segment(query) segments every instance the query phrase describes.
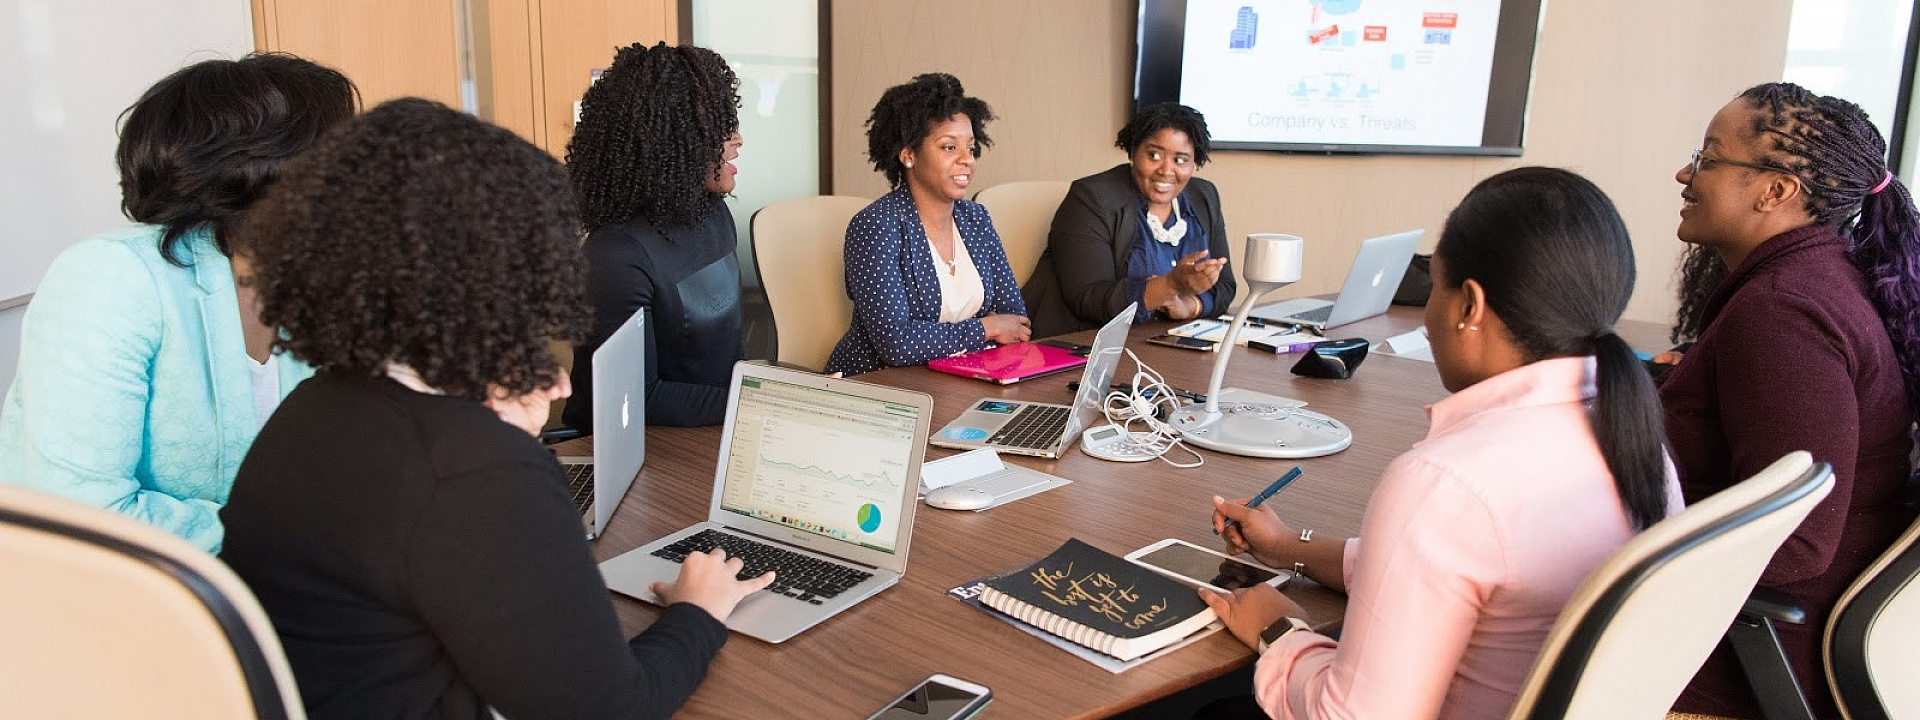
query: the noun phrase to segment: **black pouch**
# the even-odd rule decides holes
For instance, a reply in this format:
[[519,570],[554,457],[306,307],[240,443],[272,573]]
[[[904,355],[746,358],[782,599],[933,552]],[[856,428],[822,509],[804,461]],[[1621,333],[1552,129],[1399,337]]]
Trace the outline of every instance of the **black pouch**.
[[1414,254],[1393,296],[1392,303],[1397,305],[1416,306],[1425,306],[1432,286],[1430,271],[1431,255]]
[[1370,343],[1362,337],[1323,341],[1315,344],[1291,369],[1293,373],[1308,377],[1343,379],[1350,378],[1367,355]]

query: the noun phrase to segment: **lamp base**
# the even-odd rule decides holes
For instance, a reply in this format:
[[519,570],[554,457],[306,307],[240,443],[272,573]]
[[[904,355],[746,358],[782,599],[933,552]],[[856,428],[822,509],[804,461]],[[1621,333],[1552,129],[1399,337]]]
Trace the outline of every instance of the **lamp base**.
[[1344,450],[1352,444],[1353,436],[1349,427],[1331,417],[1305,409],[1302,401],[1277,397],[1239,388],[1225,388],[1219,395],[1219,412],[1209,414],[1204,404],[1187,404],[1171,414],[1170,423],[1180,431],[1185,442],[1204,448],[1235,455],[1274,458],[1304,458],[1328,455]]

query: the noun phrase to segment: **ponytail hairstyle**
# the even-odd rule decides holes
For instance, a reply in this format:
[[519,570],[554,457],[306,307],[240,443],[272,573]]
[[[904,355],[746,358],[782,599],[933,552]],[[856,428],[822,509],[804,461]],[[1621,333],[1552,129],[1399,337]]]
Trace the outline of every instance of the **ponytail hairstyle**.
[[1631,295],[1637,273],[1629,233],[1610,199],[1590,181],[1563,169],[1524,166],[1494,175],[1476,185],[1449,215],[1435,253],[1442,261],[1433,281],[1455,289],[1471,278],[1484,286],[1490,309],[1503,321],[1528,363],[1559,357],[1597,357],[1596,393],[1590,416],[1596,438],[1632,527],[1643,530],[1667,516],[1664,420],[1653,383],[1629,345],[1613,329]]
[[1870,297],[1879,311],[1900,365],[1907,393],[1909,420],[1920,419],[1920,216],[1906,187],[1887,169],[1885,141],[1858,105],[1832,96],[1820,96],[1792,83],[1768,83],[1751,88],[1740,95],[1758,110],[1752,130],[1763,138],[1764,162],[1791,172],[1801,182],[1806,211],[1815,223],[1832,227],[1849,241],[1848,257],[1868,280]]

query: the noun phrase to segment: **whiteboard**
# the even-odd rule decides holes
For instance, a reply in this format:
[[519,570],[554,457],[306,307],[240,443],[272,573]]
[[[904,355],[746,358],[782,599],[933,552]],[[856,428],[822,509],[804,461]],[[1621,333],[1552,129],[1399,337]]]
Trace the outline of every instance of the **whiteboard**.
[[128,222],[119,211],[120,194],[114,160],[117,116],[151,84],[184,65],[211,58],[238,58],[253,49],[250,0],[0,0],[0,135],[0,302],[32,292],[50,262],[64,248],[86,237]]

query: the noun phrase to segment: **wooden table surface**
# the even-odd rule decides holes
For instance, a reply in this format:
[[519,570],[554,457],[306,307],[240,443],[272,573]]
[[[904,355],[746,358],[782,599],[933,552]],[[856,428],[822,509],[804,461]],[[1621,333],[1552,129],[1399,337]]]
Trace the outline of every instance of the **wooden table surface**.
[[[1365,504],[1385,464],[1425,435],[1424,407],[1446,395],[1432,363],[1373,354],[1349,380],[1304,379],[1288,372],[1298,357],[1241,350],[1232,358],[1225,384],[1298,399],[1354,429],[1353,447],[1331,456],[1300,460],[1244,458],[1202,450],[1207,463],[1198,469],[1177,469],[1161,462],[1115,463],[1087,457],[1074,446],[1058,461],[1007,455],[1007,461],[1068,478],[1072,484],[976,514],[919,507],[907,574],[899,584],[780,645],[734,635],[713,664],[706,681],[676,718],[863,718],[930,673],[943,672],[987,685],[996,695],[986,718],[1100,718],[1203,682],[1252,661],[1251,651],[1224,632],[1119,674],[1109,673],[945,595],[950,587],[1032,562],[1073,536],[1118,555],[1170,536],[1218,549],[1209,526],[1211,495],[1251,496],[1296,463],[1305,470],[1301,478],[1270,503],[1288,523],[1334,537],[1357,534]],[[713,483],[720,428],[648,428],[646,464],[593,550],[602,561],[705,518]],[[934,397],[934,431],[982,396],[1070,403],[1066,382],[1079,379],[1077,370],[1003,387],[912,367],[872,372],[861,380],[921,390]],[[1177,388],[1204,393],[1214,355],[1144,343],[1168,324],[1134,327],[1126,346]],[[1419,326],[1421,309],[1395,307],[1389,314],[1336,329],[1333,336],[1381,339]],[[1343,595],[1297,580],[1287,593],[1306,607],[1316,625],[1335,624],[1344,608]],[[656,607],[614,595],[624,630],[636,634],[657,616]],[[1626,322],[1621,333],[1644,350],[1662,349],[1659,327]],[[1133,363],[1123,357],[1115,380],[1131,377]],[[929,448],[928,461],[955,451]],[[1068,337],[1091,343],[1091,331]]]

